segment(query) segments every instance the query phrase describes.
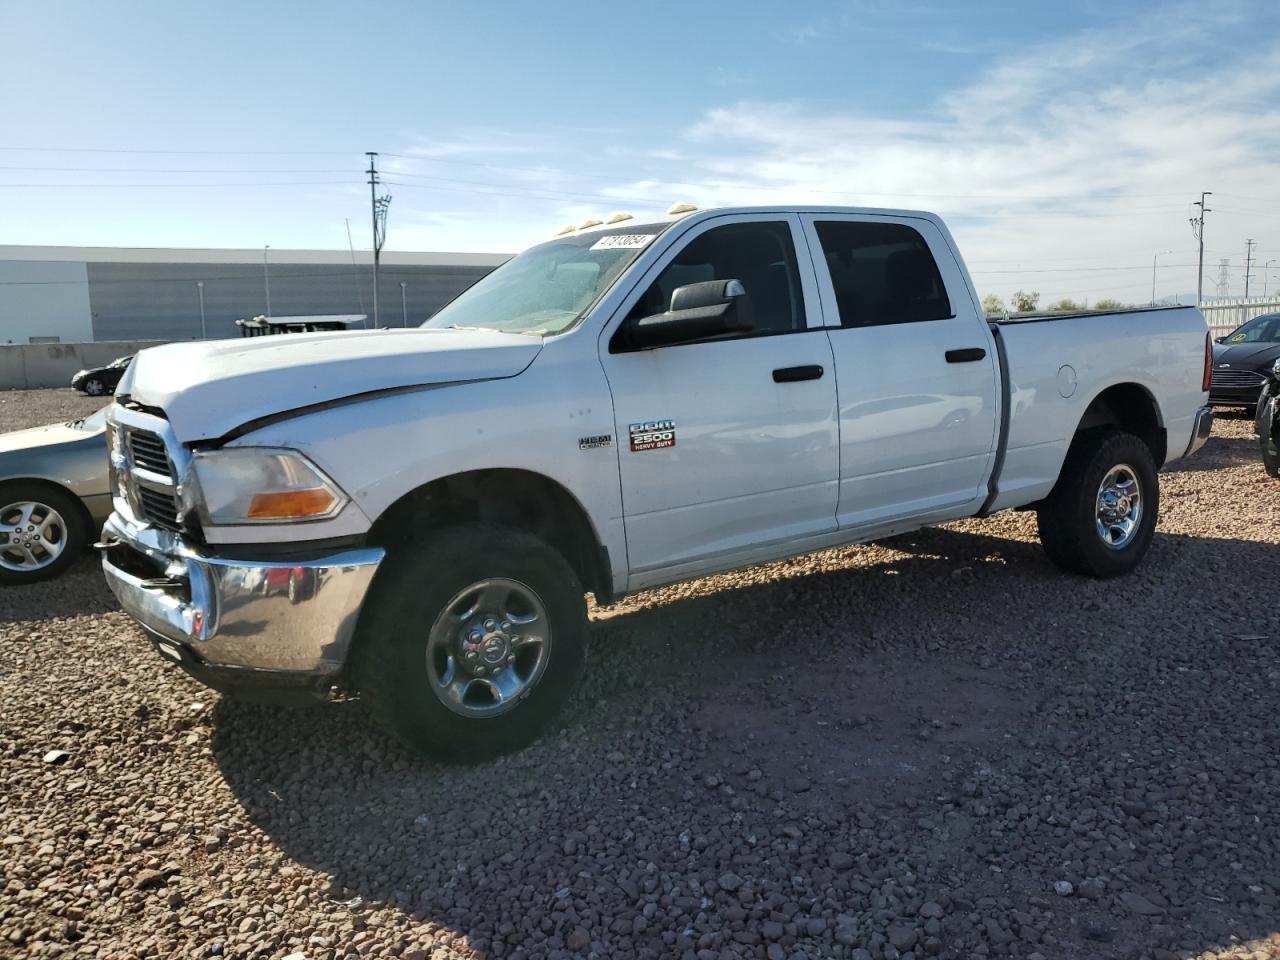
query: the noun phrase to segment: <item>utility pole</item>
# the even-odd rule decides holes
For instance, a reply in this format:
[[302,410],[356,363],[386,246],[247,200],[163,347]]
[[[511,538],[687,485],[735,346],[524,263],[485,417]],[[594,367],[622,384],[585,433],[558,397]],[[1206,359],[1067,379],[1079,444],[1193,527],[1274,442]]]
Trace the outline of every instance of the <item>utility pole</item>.
[[1150,305],[1154,307],[1156,302],[1156,278],[1157,262],[1158,256],[1171,253],[1174,251],[1161,251],[1153,254],[1152,291]]
[[1244,290],[1244,298],[1247,299],[1249,294],[1249,287],[1252,259],[1252,251],[1256,243],[1255,239],[1247,238],[1247,251],[1245,263]]
[[205,308],[203,292],[204,285],[204,281],[196,281],[199,299],[201,324],[201,339],[207,339]]
[[272,314],[269,281],[269,277],[267,256],[269,249],[269,245],[264,245],[263,261],[264,271],[264,281],[266,305],[266,316],[269,318]]
[[1197,238],[1199,246],[1198,268],[1197,307],[1203,304],[1203,272],[1204,250],[1204,226],[1205,214],[1211,210],[1205,206],[1205,198],[1213,193],[1205,190],[1201,195],[1201,199],[1192,205],[1199,207],[1199,213],[1197,217],[1191,219],[1191,223],[1193,234]]
[[375,162],[377,152],[365,152],[370,159],[370,166],[368,170],[371,193],[371,206],[373,237],[373,320],[375,329],[379,324],[378,281],[380,254],[385,239],[387,211],[391,200],[391,195],[377,197],[377,187],[380,182]]

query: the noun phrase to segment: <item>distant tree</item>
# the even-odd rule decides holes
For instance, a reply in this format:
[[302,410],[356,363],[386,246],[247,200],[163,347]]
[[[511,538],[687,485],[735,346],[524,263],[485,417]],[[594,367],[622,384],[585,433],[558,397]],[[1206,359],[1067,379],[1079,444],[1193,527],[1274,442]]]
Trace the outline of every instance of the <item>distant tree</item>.
[[1099,310],[1116,310],[1125,308],[1127,305],[1113,298],[1105,298],[1095,302],[1094,309]]
[[982,301],[982,307],[986,315],[1003,315],[1006,311],[1005,305],[998,295],[992,293],[986,295]]
[[1083,308],[1070,298],[1064,298],[1054,303],[1049,305],[1047,309],[1051,311],[1064,312],[1076,312]]
[[1011,300],[1012,307],[1015,312],[1031,312],[1037,309],[1040,299],[1040,294],[1037,292],[1026,292],[1019,290],[1012,295]]

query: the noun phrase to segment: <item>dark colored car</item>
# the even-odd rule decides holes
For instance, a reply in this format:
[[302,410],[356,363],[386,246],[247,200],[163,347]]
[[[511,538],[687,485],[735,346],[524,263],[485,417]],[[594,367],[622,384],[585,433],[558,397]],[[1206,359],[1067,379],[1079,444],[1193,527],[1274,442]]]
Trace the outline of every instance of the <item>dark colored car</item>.
[[74,389],[91,396],[98,396],[113,393],[127,368],[132,361],[133,355],[116,358],[108,365],[101,367],[81,370],[74,375],[70,384]]
[[1237,406],[1254,410],[1267,375],[1275,360],[1280,357],[1280,313],[1261,315],[1248,321],[1230,334],[1215,341],[1211,388],[1209,402],[1216,406]]

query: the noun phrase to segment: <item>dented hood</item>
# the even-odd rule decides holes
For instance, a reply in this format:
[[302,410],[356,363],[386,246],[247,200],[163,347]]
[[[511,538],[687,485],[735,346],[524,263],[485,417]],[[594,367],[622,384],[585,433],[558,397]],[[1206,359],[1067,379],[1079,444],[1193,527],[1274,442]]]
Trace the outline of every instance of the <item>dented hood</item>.
[[219,438],[250,421],[381,390],[511,377],[522,372],[542,349],[539,337],[477,330],[415,328],[404,330],[383,330],[282,335],[164,345],[140,352],[117,389],[117,397],[128,396],[140,404],[163,410],[180,442]]

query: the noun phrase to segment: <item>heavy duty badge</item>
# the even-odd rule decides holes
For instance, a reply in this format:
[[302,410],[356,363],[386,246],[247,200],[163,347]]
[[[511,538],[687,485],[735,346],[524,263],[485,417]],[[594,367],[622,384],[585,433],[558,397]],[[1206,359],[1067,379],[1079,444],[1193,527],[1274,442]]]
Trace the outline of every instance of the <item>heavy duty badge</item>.
[[674,421],[669,419],[648,421],[629,425],[630,447],[631,451],[635,452],[674,447],[676,443]]

